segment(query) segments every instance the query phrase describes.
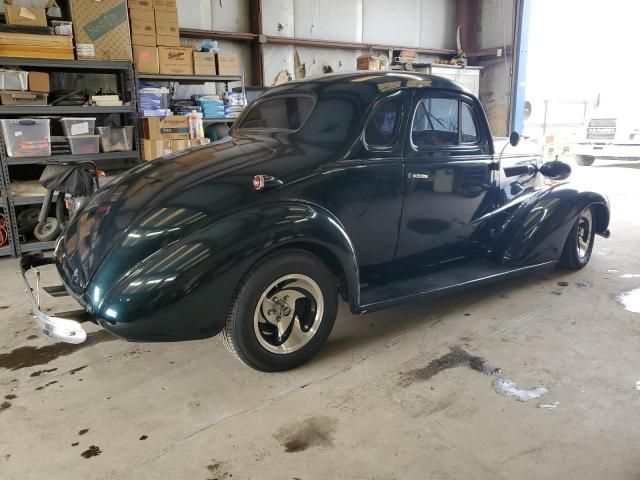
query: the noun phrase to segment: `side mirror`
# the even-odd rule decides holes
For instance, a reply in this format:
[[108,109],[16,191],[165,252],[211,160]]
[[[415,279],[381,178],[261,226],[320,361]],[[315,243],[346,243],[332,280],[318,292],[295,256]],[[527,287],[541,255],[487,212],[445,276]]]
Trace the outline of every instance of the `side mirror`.
[[563,180],[567,179],[570,175],[572,170],[570,165],[564,162],[560,161],[558,159],[544,163],[539,169],[539,172],[546,177],[555,180]]
[[518,132],[512,131],[509,137],[509,142],[513,147],[517,146],[520,140],[520,135]]

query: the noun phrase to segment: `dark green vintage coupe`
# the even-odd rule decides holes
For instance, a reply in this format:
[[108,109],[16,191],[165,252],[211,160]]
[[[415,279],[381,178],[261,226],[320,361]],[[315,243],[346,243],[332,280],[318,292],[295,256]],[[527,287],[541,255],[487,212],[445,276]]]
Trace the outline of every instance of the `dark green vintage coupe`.
[[[24,274],[37,266],[54,262],[67,291],[89,312],[96,323],[121,338],[138,341],[169,341],[201,339],[220,334],[231,351],[251,367],[266,371],[285,370],[301,364],[318,352],[333,328],[340,297],[355,314],[385,308],[420,296],[448,292],[556,264],[577,270],[589,262],[596,233],[608,237],[609,204],[601,194],[582,190],[564,181],[571,169],[559,161],[543,164],[538,151],[517,144],[517,134],[508,139],[493,139],[483,109],[475,97],[456,84],[436,76],[407,73],[365,73],[325,76],[275,87],[254,101],[235,123],[227,137],[213,144],[142,164],[98,191],[67,225],[51,259],[37,254],[21,258]],[[82,325],[76,321],[45,315],[34,297],[35,314],[45,333],[56,340],[79,343],[87,337]]]

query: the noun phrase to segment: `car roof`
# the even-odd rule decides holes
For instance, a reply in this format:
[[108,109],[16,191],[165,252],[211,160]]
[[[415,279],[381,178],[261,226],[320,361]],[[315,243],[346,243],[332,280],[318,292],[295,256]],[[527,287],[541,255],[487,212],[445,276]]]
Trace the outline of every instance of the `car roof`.
[[291,91],[323,91],[329,86],[336,88],[344,87],[350,89],[357,85],[366,85],[381,93],[389,90],[401,88],[428,88],[441,89],[463,93],[470,93],[465,88],[447,78],[436,75],[412,72],[388,71],[365,71],[349,73],[336,73],[302,79],[288,82],[271,89],[268,93],[281,94]]

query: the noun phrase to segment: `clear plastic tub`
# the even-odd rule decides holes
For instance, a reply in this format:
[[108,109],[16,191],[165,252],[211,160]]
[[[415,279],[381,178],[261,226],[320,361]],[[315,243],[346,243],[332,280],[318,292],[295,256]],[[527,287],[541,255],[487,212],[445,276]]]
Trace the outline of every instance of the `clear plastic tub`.
[[130,151],[133,150],[133,146],[134,126],[126,126],[124,127],[96,127],[96,131],[100,136],[100,147],[103,152]]
[[0,119],[3,135],[7,150],[7,155],[13,157],[51,156],[50,126],[50,119],[27,119]]
[[10,70],[0,69],[0,90],[19,90],[24,91],[28,90],[28,72]]
[[67,139],[68,139],[72,155],[73,154],[90,154],[99,152],[99,143],[100,135],[77,135],[75,136],[68,136]]
[[68,137],[80,135],[92,135],[94,134],[96,118],[87,117],[77,118],[68,117],[60,119],[60,120],[64,133],[64,135]]

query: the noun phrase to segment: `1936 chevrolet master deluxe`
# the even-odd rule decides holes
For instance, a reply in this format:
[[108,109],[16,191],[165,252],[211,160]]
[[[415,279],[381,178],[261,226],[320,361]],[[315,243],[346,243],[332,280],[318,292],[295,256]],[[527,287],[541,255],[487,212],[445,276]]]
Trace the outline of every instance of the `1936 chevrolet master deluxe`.
[[[557,263],[576,270],[589,262],[596,233],[608,237],[609,207],[606,197],[563,182],[571,168],[559,161],[543,164],[539,153],[507,139],[493,140],[479,100],[447,79],[422,74],[371,72],[328,76],[290,83],[272,89],[253,102],[235,123],[227,137],[213,144],[143,164],[99,190],[68,224],[56,246],[53,260],[37,254],[22,257],[23,274],[45,263],[55,263],[66,289],[104,329],[131,341],[167,341],[199,339],[221,334],[228,348],[250,367],[266,371],[285,370],[301,364],[319,351],[333,327],[340,295],[355,313],[363,313],[423,295],[447,292]],[[35,315],[49,337],[76,344],[87,338],[80,322],[44,315],[34,298]]]

